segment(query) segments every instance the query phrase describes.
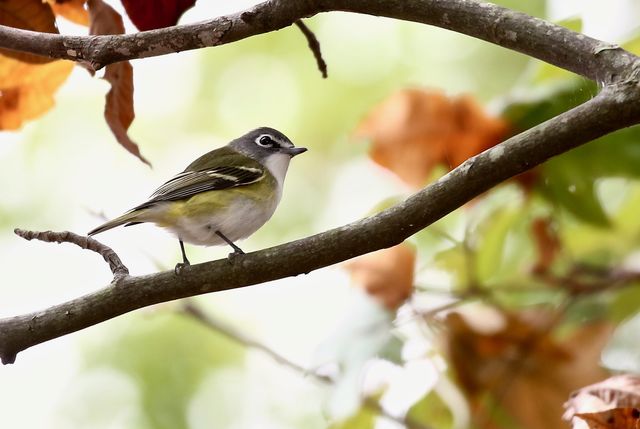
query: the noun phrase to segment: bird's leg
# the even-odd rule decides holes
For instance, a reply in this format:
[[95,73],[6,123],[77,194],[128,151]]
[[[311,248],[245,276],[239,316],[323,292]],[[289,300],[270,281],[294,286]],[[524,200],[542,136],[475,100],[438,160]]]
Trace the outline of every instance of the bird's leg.
[[174,272],[178,275],[179,275],[181,270],[186,266],[190,266],[190,263],[186,255],[186,254],[183,241],[179,238],[179,242],[183,259],[183,263],[177,263],[175,267]]
[[219,230],[215,232],[218,236],[230,246],[233,248],[234,252],[233,252],[228,255],[228,258],[232,263],[234,258],[239,255],[244,255],[245,253],[243,250],[236,245],[221,232]]

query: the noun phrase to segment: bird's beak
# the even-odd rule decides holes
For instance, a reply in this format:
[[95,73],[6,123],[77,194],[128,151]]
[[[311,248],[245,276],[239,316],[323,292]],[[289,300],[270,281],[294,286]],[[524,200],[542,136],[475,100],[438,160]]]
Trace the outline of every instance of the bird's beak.
[[283,148],[282,151],[287,154],[293,157],[302,153],[306,152],[308,149],[303,147],[291,147],[289,148]]

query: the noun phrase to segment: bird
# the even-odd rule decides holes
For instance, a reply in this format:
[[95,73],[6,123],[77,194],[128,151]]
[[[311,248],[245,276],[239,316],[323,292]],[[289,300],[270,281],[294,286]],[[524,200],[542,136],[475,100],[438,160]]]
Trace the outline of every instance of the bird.
[[292,158],[308,150],[303,147],[297,147],[281,131],[268,127],[259,127],[231,141],[227,145],[209,152],[196,159],[181,172],[163,184],[153,192],[147,201],[134,207],[122,215],[91,230],[87,235],[92,236],[122,225],[129,226],[149,222],[168,230],[178,237],[183,262],[176,265],[176,273],[190,264],[185,251],[184,243],[207,246],[228,245],[233,249],[230,258],[245,253],[234,243],[251,235],[264,225],[273,215],[281,199],[285,177]]

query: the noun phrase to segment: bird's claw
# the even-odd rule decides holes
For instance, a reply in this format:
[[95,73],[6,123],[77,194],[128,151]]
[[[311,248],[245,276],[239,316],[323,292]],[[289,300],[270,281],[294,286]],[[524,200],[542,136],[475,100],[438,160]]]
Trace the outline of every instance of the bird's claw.
[[174,273],[178,276],[181,275],[181,274],[185,267],[191,266],[190,265],[189,261],[185,262],[177,263],[174,269]]
[[229,253],[227,258],[230,263],[234,265],[234,261],[239,257],[246,254],[246,253],[239,248],[235,248],[233,253]]

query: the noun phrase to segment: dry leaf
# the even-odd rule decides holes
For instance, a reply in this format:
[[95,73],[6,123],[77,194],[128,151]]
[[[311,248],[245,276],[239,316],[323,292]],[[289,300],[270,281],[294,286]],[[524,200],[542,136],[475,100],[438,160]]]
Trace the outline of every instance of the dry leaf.
[[561,246],[560,240],[556,232],[553,227],[551,219],[547,217],[545,218],[537,218],[532,222],[531,231],[536,244],[538,257],[532,269],[534,273],[544,273],[548,271],[554,261],[560,250]]
[[125,30],[122,18],[120,14],[102,0],[87,0],[87,4],[89,12],[90,24],[89,34],[94,35],[124,34]]
[[[55,18],[50,7],[38,0],[6,0],[0,2],[0,24],[16,28],[49,33],[58,33],[55,23]],[[53,60],[49,58],[28,53],[0,48],[0,55],[18,60],[25,63],[39,64],[52,62]],[[6,81],[1,80],[2,84]]]
[[[13,130],[20,128],[25,121],[36,118],[50,109],[54,104],[53,96],[59,87],[65,82],[73,68],[73,63],[69,61],[51,59],[24,53],[0,49],[0,129]],[[6,0],[0,2],[0,24],[12,27],[44,32],[57,33],[55,25],[55,19],[50,7],[39,0]]]
[[[630,421],[624,416],[629,416],[631,411],[640,408],[640,376],[631,374],[621,374],[609,378],[601,382],[584,387],[572,394],[570,399],[565,404],[566,411],[563,418],[571,421],[574,428],[599,427],[594,425],[596,421],[605,421],[626,422]],[[617,428],[626,426],[610,426]]]
[[414,248],[406,243],[367,254],[357,258],[344,265],[350,271],[353,284],[364,289],[370,295],[387,308],[393,310],[399,307],[411,294],[413,290],[415,261],[416,253]]
[[[124,148],[150,166],[150,164],[141,154],[138,145],[130,139],[127,132],[135,116],[133,104],[133,70],[131,64],[127,61],[106,65],[104,78],[112,85],[106,96],[105,111],[105,118],[110,128],[118,141]],[[124,28],[122,17],[112,8],[101,0],[88,0],[90,23],[90,34],[124,34]]]
[[130,19],[138,29],[143,31],[175,25],[182,14],[189,9],[195,4],[196,0],[122,0],[122,3]]
[[600,412],[576,414],[576,416],[584,420],[587,424],[589,429],[640,429],[640,411],[636,408],[616,408]]
[[487,403],[498,404],[523,427],[530,429],[545,429],[566,428],[566,423],[562,421],[562,404],[567,395],[578,387],[603,378],[606,374],[599,366],[601,351],[608,339],[613,327],[608,323],[593,323],[579,328],[567,339],[560,341],[552,336],[552,330],[558,315],[552,312],[533,311],[503,314],[504,324],[493,332],[482,332],[459,313],[450,313],[445,320],[447,330],[446,349],[461,386],[471,401],[476,422],[482,422],[484,427],[491,427],[495,409]]
[[85,7],[86,0],[47,0],[56,16],[62,16],[70,21],[80,25],[89,26],[89,14]]
[[368,138],[373,142],[369,156],[377,163],[391,170],[402,180],[413,187],[422,187],[436,165],[443,165],[453,169],[467,159],[498,143],[504,139],[508,131],[507,123],[503,120],[488,115],[470,95],[450,98],[438,90],[406,89],[396,93],[375,108],[361,123],[355,132],[356,136]]

